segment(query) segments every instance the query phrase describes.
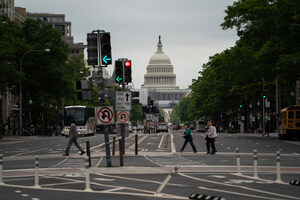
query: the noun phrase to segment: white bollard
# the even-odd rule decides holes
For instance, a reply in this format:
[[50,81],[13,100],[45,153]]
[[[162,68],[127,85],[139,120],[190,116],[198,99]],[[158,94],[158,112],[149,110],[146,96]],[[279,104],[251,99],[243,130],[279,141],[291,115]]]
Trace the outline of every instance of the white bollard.
[[254,158],[253,156],[254,162],[254,178],[259,178],[258,175],[258,166],[257,161],[258,163],[257,158],[257,150],[255,149],[253,150]]
[[241,175],[239,174],[241,174],[240,159],[239,148],[236,148],[236,155],[237,169],[237,174]]
[[88,170],[89,168],[89,159],[87,155],[85,158],[85,162],[86,176],[86,186],[85,191],[89,192],[92,191],[93,191],[90,187],[90,174]]
[[35,182],[34,187],[36,188],[40,188],[39,181],[39,157],[37,156],[35,156]]
[[277,151],[276,154],[276,172],[277,178],[275,182],[282,183],[281,176],[281,171],[280,167],[281,169],[280,160],[280,151]]
[[4,185],[3,178],[3,154],[0,154],[0,185]]

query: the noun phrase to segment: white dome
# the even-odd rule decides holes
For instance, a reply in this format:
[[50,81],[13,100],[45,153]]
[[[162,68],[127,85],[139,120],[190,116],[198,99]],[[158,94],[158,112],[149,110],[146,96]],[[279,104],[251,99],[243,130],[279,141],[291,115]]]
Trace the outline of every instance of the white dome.
[[164,53],[157,53],[159,52],[156,53],[152,56],[151,57],[149,63],[150,65],[154,64],[152,65],[163,64],[171,64],[170,58]]

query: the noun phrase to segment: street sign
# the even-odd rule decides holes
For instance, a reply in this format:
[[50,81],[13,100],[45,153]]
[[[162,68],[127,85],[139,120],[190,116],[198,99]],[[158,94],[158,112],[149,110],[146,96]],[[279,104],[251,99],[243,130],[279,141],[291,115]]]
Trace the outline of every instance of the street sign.
[[114,123],[113,107],[112,107],[102,106],[104,107],[99,107],[99,109],[97,111],[97,118],[99,122],[99,124],[103,124],[105,125]]
[[128,123],[129,121],[129,112],[127,111],[118,111],[117,116],[117,122],[120,123]]
[[131,92],[125,91],[127,92],[121,91],[117,91],[116,94],[116,110],[121,111],[130,111],[131,109]]
[[151,114],[146,114],[146,120],[148,121],[152,121],[153,120],[153,116],[155,115]]

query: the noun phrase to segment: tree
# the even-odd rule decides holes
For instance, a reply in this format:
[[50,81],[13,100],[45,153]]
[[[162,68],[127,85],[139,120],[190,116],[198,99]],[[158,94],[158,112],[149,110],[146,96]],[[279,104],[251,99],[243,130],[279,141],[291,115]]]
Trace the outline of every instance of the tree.
[[191,97],[189,96],[185,96],[187,97],[183,97],[180,101],[178,105],[178,115],[181,122],[187,123],[191,123],[193,120],[193,112],[191,110],[191,106],[190,108],[191,102]]
[[130,120],[137,123],[139,121],[141,122],[145,119],[144,116],[142,109],[142,104],[137,104],[132,106],[132,110],[130,112]]
[[173,107],[170,117],[170,120],[173,125],[176,125],[180,123],[180,121],[178,113],[178,106],[177,105]]

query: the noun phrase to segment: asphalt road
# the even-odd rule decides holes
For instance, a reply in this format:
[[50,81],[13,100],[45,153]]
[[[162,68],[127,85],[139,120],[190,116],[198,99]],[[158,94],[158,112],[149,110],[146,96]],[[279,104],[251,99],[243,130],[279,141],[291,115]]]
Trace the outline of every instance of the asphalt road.
[[[272,135],[268,138],[257,134],[219,134],[216,145],[218,151],[216,155],[207,155],[206,150],[204,134],[193,132],[194,140],[198,153],[194,154],[189,143],[183,153],[178,152],[184,141],[182,137],[183,129],[169,133],[151,134],[138,133],[138,156],[134,155],[135,145],[135,134],[131,134],[126,139],[125,143],[126,149],[124,157],[124,167],[120,167],[119,152],[117,142],[115,156],[111,156],[112,168],[106,167],[106,161],[103,134],[79,139],[89,140],[91,144],[92,166],[88,171],[91,175],[91,184],[92,192],[84,191],[86,184],[85,156],[80,156],[76,148],[72,147],[70,157],[62,157],[67,142],[66,138],[58,136],[54,137],[7,137],[0,141],[0,152],[4,154],[4,185],[0,186],[1,199],[29,199],[33,200],[62,199],[113,199],[187,199],[190,194],[197,193],[204,195],[220,197],[227,199],[299,199],[300,193],[299,186],[293,186],[288,184],[291,179],[300,179],[300,141],[283,141]],[[40,173],[39,177],[41,189],[33,188],[34,182],[34,159],[37,154],[40,158]],[[281,178],[283,182],[276,183],[276,158],[275,154],[278,149],[281,153]],[[180,166],[178,173],[172,176],[170,180],[159,194],[155,193],[175,166]],[[258,150],[258,178],[253,178],[253,148]],[[236,148],[239,148],[241,157],[241,174],[236,174]],[[110,142],[112,139],[115,135],[110,135]]]

